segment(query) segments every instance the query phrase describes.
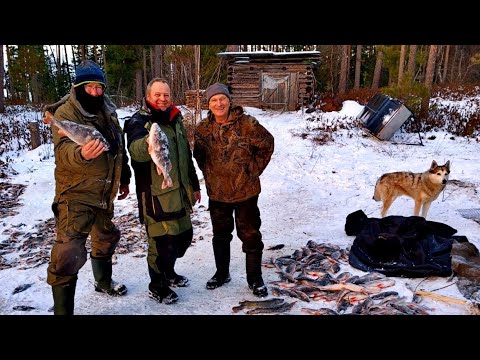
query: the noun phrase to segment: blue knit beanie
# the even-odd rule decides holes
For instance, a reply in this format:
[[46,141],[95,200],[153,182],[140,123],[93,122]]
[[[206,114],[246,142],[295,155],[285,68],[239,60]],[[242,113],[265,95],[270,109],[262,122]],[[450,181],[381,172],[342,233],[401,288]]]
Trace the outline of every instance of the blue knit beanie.
[[76,76],[74,84],[75,88],[76,87],[82,84],[85,84],[91,82],[95,82],[99,83],[105,87],[106,85],[106,81],[104,73],[100,67],[92,60],[86,60],[76,67]]
[[221,83],[214,83],[206,89],[205,94],[205,95],[207,99],[207,104],[208,104],[211,97],[218,94],[222,94],[228,97],[231,102],[231,95],[229,91],[227,86]]

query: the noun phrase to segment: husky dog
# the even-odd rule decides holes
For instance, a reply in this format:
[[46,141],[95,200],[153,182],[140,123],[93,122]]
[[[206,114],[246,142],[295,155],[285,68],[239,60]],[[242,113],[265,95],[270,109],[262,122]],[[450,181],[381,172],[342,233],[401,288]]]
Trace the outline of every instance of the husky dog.
[[385,216],[389,208],[398,196],[405,195],[413,198],[415,202],[414,215],[419,217],[420,208],[422,208],[422,215],[425,219],[432,202],[437,199],[442,190],[445,188],[450,172],[450,160],[440,167],[434,159],[431,165],[430,169],[422,173],[402,172],[396,172],[383,174],[376,182],[373,199],[376,201],[383,201],[383,207],[381,211],[381,217]]

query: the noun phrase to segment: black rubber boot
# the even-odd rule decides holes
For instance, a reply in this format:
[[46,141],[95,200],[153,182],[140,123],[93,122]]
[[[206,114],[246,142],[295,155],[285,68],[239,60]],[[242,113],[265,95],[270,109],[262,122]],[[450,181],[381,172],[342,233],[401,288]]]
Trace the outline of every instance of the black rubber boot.
[[223,285],[231,281],[231,278],[229,273],[230,255],[230,242],[214,242],[213,246],[216,268],[216,272],[212,278],[207,281],[206,288],[209,289],[214,289]]
[[74,315],[74,300],[76,285],[76,281],[65,284],[52,286],[52,291],[54,303],[54,315]]
[[153,299],[160,303],[163,303],[168,305],[177,302],[179,298],[177,294],[172,290],[168,286],[169,282],[164,273],[156,273],[149,265],[148,269],[151,280],[149,287],[149,296]]
[[262,253],[263,252],[259,251],[252,252],[246,253],[246,266],[247,280],[249,288],[253,290],[253,295],[260,297],[264,297],[268,296],[268,292],[267,288],[264,283],[262,276],[261,264],[262,260]]
[[111,296],[121,296],[127,294],[127,289],[125,285],[116,282],[112,280],[112,262],[111,257],[102,258],[96,257],[91,256],[91,261],[92,267],[95,283],[95,290],[98,292],[102,292],[107,294]]
[[207,289],[214,289],[219,287],[231,281],[231,278],[229,273],[228,272],[225,276],[224,274],[219,274],[218,269],[217,271],[213,277],[207,281],[206,286]]

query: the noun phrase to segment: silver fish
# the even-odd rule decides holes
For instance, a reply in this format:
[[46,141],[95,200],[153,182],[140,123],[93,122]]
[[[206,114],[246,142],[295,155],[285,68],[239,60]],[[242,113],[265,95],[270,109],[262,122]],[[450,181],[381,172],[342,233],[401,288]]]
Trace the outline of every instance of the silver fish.
[[162,175],[163,173],[164,179],[162,185],[162,189],[173,186],[173,182],[170,176],[170,172],[172,165],[169,156],[169,146],[168,139],[166,135],[161,129],[157,123],[153,123],[150,129],[149,136],[149,143],[153,150],[150,155],[154,163],[155,163],[158,175]]
[[55,119],[52,113],[47,111],[42,121],[47,124],[53,125],[60,129],[64,132],[66,136],[76,143],[82,146],[94,139],[98,139],[103,143],[106,152],[111,147],[107,141],[99,131],[95,127],[80,124],[67,120],[60,121]]

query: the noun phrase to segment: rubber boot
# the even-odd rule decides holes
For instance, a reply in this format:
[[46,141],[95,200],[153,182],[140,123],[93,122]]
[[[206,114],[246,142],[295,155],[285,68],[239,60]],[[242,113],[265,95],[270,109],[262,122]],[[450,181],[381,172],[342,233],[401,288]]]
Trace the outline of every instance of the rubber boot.
[[100,258],[91,256],[91,261],[92,267],[95,283],[95,289],[96,291],[105,293],[111,296],[121,296],[127,294],[127,289],[124,284],[120,284],[112,280],[112,262],[111,257]]
[[52,291],[54,303],[54,315],[74,315],[74,300],[76,285],[76,281],[64,284],[52,286]]
[[176,256],[173,252],[172,252],[168,258],[164,259],[165,265],[165,271],[166,277],[168,281],[168,285],[172,287],[185,287],[189,285],[189,279],[186,277],[182,275],[177,274],[174,269],[177,257]]
[[246,265],[247,281],[250,289],[252,289],[255,296],[261,297],[265,297],[269,294],[267,288],[264,284],[262,276],[261,264],[262,260],[262,251],[255,251],[246,253]]
[[153,299],[160,303],[172,304],[178,301],[178,295],[174,291],[170,289],[168,285],[169,281],[166,277],[164,272],[160,273],[157,272],[148,265],[148,269],[151,280],[149,286],[149,296]]
[[216,272],[212,278],[207,281],[206,288],[209,289],[214,289],[223,285],[231,281],[231,278],[229,273],[230,255],[230,243],[222,243],[214,242],[213,246],[216,268]]

